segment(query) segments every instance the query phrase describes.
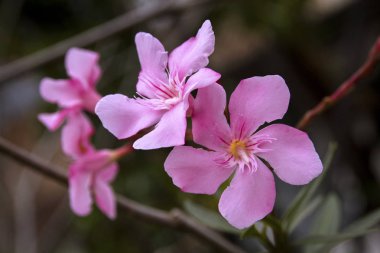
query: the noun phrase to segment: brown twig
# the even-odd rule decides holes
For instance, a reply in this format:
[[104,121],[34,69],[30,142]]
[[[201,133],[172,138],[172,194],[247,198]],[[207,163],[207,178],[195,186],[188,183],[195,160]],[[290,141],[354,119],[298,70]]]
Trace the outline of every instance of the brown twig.
[[191,7],[209,2],[209,0],[185,1],[179,1],[169,0],[167,1],[162,1],[158,4],[149,4],[126,13],[114,19],[69,38],[30,55],[26,56],[4,66],[0,67],[0,83],[10,79],[44,64],[63,56],[70,47],[83,47],[97,42],[121,32],[136,25],[149,20],[160,15],[177,11],[182,11]]
[[[117,194],[117,203],[119,208],[127,212],[131,215],[140,218],[145,221],[152,222],[176,229],[186,231],[208,242],[220,250],[224,252],[243,253],[244,251],[224,238],[218,233],[199,223],[181,211],[182,210],[174,209],[169,212],[163,211],[155,208],[149,207]],[[8,141],[0,137],[0,152],[27,166],[37,172],[57,181],[63,185],[67,186],[67,177],[61,168],[54,166],[26,151],[19,148]]]
[[359,81],[363,79],[370,74],[380,59],[380,37],[378,37],[375,43],[372,47],[366,60],[362,66],[349,78],[338,87],[331,95],[327,96],[319,103],[313,108],[306,112],[297,125],[297,128],[301,129],[305,129],[310,123],[314,118],[323,112],[332,105],[336,103],[346,96],[358,83]]

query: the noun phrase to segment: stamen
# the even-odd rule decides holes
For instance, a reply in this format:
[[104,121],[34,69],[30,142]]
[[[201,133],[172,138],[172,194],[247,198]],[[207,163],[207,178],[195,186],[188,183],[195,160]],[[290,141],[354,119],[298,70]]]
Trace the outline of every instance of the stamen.
[[[168,98],[175,96],[176,94],[160,80],[155,80],[149,76],[144,75],[139,77],[139,79],[143,82],[149,87],[151,87],[154,94],[159,98],[165,99]],[[156,83],[161,83],[161,85],[157,85]]]
[[[239,170],[243,172],[247,171],[247,172],[251,174],[257,171],[258,167],[258,159],[255,154],[260,153],[271,151],[271,149],[267,148],[263,148],[260,146],[266,143],[272,143],[278,139],[271,137],[267,135],[254,135],[246,139],[235,139],[230,143],[226,153],[229,157],[228,162],[225,158],[224,163],[232,167],[235,166]],[[242,130],[245,124],[242,124],[240,130]]]
[[142,96],[141,94],[137,93],[138,97],[134,97],[141,105],[148,106],[154,110],[167,110],[171,109],[174,105],[178,104],[183,98],[183,90],[185,79],[180,82],[178,76],[171,76],[169,70],[166,70],[168,77],[168,81],[166,82],[158,78],[156,78],[146,75],[140,75],[139,80],[145,84],[152,92],[154,95],[151,97]]
[[234,158],[238,160],[241,159],[241,156],[244,155],[246,146],[246,143],[244,141],[238,140],[233,140],[231,143],[229,148],[229,152],[233,155]]

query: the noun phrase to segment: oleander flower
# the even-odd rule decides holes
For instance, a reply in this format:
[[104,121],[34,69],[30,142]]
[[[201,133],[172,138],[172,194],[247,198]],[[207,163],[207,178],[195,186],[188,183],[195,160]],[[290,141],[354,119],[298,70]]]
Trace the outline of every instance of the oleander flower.
[[65,65],[67,73],[70,79],[57,79],[45,78],[41,81],[40,88],[40,93],[43,99],[48,102],[57,104],[60,108],[59,112],[51,113],[43,113],[39,115],[39,119],[48,129],[52,131],[56,130],[73,110],[86,110],[93,113],[96,104],[100,98],[100,96],[95,89],[95,86],[101,74],[100,68],[98,64],[99,55],[95,52],[83,49],[75,48],[68,49],[65,59]]
[[93,150],[75,160],[69,168],[69,185],[70,205],[73,212],[80,216],[86,216],[91,212],[94,199],[96,204],[105,215],[111,219],[116,218],[116,202],[113,190],[110,184],[114,179],[118,170],[118,165],[115,161],[114,152],[107,150],[103,150],[97,151]]
[[137,34],[135,40],[141,68],[137,85],[137,97],[132,99],[120,94],[109,95],[102,98],[97,105],[95,110],[103,124],[103,126],[119,139],[127,138],[134,135],[141,130],[157,124],[153,130],[136,141],[133,146],[136,149],[153,149],[184,144],[186,128],[186,115],[189,108],[189,99],[193,90],[213,84],[220,78],[219,74],[210,69],[205,67],[208,63],[208,57],[213,53],[215,39],[210,21],[205,21],[195,37],[191,38],[172,51],[169,56],[160,42],[150,34],[141,32]]
[[110,184],[116,176],[118,169],[118,165],[115,161],[130,150],[130,146],[123,146],[115,150],[110,150],[104,149],[100,150],[96,150],[90,140],[94,132],[92,124],[82,111],[78,110],[70,112],[67,118],[67,124],[63,127],[62,134],[62,144],[64,152],[71,157],[73,161],[69,168],[69,182],[70,204],[73,211],[78,215],[83,216],[88,215],[91,211],[93,202],[95,202],[101,211],[112,220],[116,217],[116,200]]
[[226,103],[225,91],[220,85],[216,84],[200,89],[194,102],[193,115],[193,141],[204,146],[208,150],[186,146],[175,147],[165,162],[165,169],[172,179],[174,184],[186,192],[201,194],[214,194],[221,184],[233,174],[232,181],[222,194],[219,203],[219,210],[229,223],[240,229],[246,228],[267,215],[272,211],[275,200],[275,185],[273,175],[267,164],[280,179],[290,184],[297,185],[307,184],[321,173],[323,165],[311,141],[306,133],[286,125],[280,124],[273,124],[260,128],[264,124],[282,118],[287,111],[290,95],[287,86],[282,78],[275,76],[254,77],[242,80],[233,93],[229,102],[230,126],[224,114]]

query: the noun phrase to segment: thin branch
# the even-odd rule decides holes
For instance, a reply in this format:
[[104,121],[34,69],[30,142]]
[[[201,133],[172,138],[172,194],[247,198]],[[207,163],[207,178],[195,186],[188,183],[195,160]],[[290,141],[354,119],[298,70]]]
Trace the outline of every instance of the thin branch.
[[[224,238],[218,233],[201,224],[178,209],[174,209],[170,212],[166,212],[155,208],[149,207],[117,194],[117,203],[119,208],[127,212],[131,215],[141,219],[145,221],[152,222],[176,229],[188,232],[208,242],[223,252],[240,253],[244,253],[244,251]],[[67,186],[67,177],[61,168],[52,165],[30,153],[17,147],[17,146],[0,137],[0,152],[27,166],[37,172],[57,181],[63,185]]]
[[0,67],[0,83],[1,83],[49,62],[63,56],[70,47],[83,47],[94,43],[119,33],[127,29],[161,15],[166,14],[171,12],[182,11],[195,6],[209,2],[209,0],[200,0],[194,1],[188,0],[182,1],[168,0],[166,1],[159,1],[159,3],[153,4],[147,4],[144,6],[128,12],[116,18],[65,40],[59,42],[55,44],[30,55],[26,56],[4,66]]
[[346,96],[358,83],[361,80],[368,76],[373,70],[375,66],[380,60],[380,37],[378,37],[376,42],[372,47],[366,60],[362,66],[348,79],[339,86],[331,95],[327,96],[319,103],[313,108],[306,112],[297,125],[297,128],[301,129],[305,129],[310,123],[313,120],[320,114]]
[[26,151],[19,148],[13,144],[0,137],[0,152],[10,157],[23,164],[28,166],[39,173],[44,175],[55,180],[62,184],[67,185],[67,179],[65,173],[59,168],[53,166],[39,158],[33,155],[31,155]]

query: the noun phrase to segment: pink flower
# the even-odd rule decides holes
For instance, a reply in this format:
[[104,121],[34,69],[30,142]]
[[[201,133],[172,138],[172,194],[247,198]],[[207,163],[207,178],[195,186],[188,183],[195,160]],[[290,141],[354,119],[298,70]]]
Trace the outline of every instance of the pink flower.
[[56,80],[48,78],[43,79],[40,86],[40,92],[42,97],[47,101],[51,103],[56,103],[61,109],[55,113],[44,113],[39,115],[39,119],[49,130],[53,131],[57,129],[66,121],[62,131],[62,143],[63,151],[73,159],[74,161],[69,168],[69,182],[70,204],[73,211],[80,216],[88,215],[91,211],[94,196],[98,208],[111,219],[116,218],[116,203],[113,191],[109,184],[114,180],[118,170],[118,166],[115,161],[119,155],[126,150],[122,149],[113,151],[107,150],[96,150],[91,143],[90,139],[94,132],[93,126],[84,113],[84,109],[93,113],[96,104],[101,97],[94,88],[99,78],[101,73],[98,63],[99,57],[97,53],[82,49],[72,48],[66,53],[65,63],[66,69],[70,79],[64,80]]
[[52,114],[44,113],[39,115],[40,121],[51,131],[56,130],[62,123],[72,110],[86,110],[93,113],[96,104],[100,98],[100,96],[95,89],[95,85],[99,78],[101,73],[98,63],[99,55],[95,52],[77,48],[68,49],[65,60],[66,71],[71,79],[55,79],[45,78],[41,81],[40,90],[41,96],[48,102],[57,104],[62,110]]
[[213,84],[220,78],[219,74],[210,69],[205,67],[208,63],[208,58],[213,51],[215,38],[210,21],[205,21],[195,37],[191,38],[175,49],[169,56],[160,42],[149,33],[137,33],[135,40],[142,70],[139,75],[137,86],[137,93],[140,97],[132,99],[120,94],[109,95],[101,99],[97,105],[95,110],[102,122],[104,127],[120,139],[127,138],[134,135],[141,130],[156,124],[155,128],[149,133],[136,141],[133,146],[136,149],[152,149],[184,144],[186,128],[186,114],[189,107],[189,100],[190,94],[193,90]]
[[62,139],[63,149],[65,153],[72,157],[74,161],[69,168],[69,184],[70,202],[72,210],[80,216],[84,216],[90,213],[93,200],[93,196],[99,209],[111,219],[116,217],[116,207],[115,197],[110,184],[114,179],[118,170],[118,166],[115,161],[120,157],[130,151],[130,146],[124,146],[115,150],[96,150],[91,144],[90,139],[94,132],[91,123],[85,115],[80,111],[71,111],[67,117],[67,123],[64,127],[62,133]]
[[95,201],[102,212],[112,219],[116,218],[115,198],[110,184],[116,176],[118,170],[118,166],[116,162],[117,158],[126,153],[126,147],[115,150],[96,150],[91,143],[90,139],[94,132],[93,126],[87,117],[80,111],[70,111],[67,117],[67,123],[64,127],[62,133],[62,144],[64,152],[75,160],[69,168],[69,184],[70,202],[72,210],[80,216],[84,216],[90,213],[94,195]]
[[101,150],[99,151],[93,151],[86,154],[75,161],[69,168],[69,189],[71,209],[79,216],[86,216],[91,212],[93,200],[95,197],[95,201],[100,210],[108,217],[113,220],[116,216],[116,200],[112,189],[109,184],[114,180],[118,170],[118,166],[116,162],[114,162],[114,153],[109,150]]
[[275,187],[273,174],[263,160],[269,164],[280,179],[290,184],[298,185],[307,184],[322,172],[322,164],[307,134],[294,128],[281,124],[274,124],[258,129],[261,125],[282,118],[287,110],[290,96],[289,91],[283,79],[279,76],[264,76],[242,80],[232,95],[229,103],[230,121],[230,127],[224,115],[226,104],[226,97],[225,92],[221,86],[217,84],[199,90],[194,102],[193,121],[193,137],[195,142],[208,148],[208,150],[191,148],[187,146],[175,147],[168,157],[165,163],[165,169],[172,178],[175,185],[179,187],[185,192],[207,194],[214,194],[219,186],[234,173],[233,179],[222,195],[219,204],[219,210],[229,223],[240,229],[245,228],[263,218],[272,211],[275,199]]

